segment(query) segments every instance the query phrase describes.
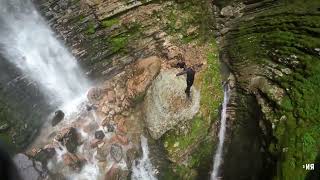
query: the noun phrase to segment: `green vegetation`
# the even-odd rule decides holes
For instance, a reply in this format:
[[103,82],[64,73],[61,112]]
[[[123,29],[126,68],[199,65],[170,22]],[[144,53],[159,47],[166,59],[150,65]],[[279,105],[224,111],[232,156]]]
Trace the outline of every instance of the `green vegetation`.
[[223,92],[221,86],[220,67],[218,58],[215,53],[217,50],[215,44],[210,44],[208,51],[208,57],[207,59],[208,67],[198,74],[195,82],[195,86],[199,86],[201,89],[200,113],[193,119],[189,125],[187,134],[175,131],[170,132],[165,134],[163,138],[164,145],[168,153],[169,158],[179,161],[182,157],[178,157],[185,152],[191,153],[186,166],[181,165],[176,169],[179,176],[183,176],[186,169],[195,169],[199,170],[207,168],[212,161],[207,157],[212,157],[214,146],[213,141],[209,134],[212,122],[218,119],[218,110],[223,98]]
[[[169,6],[164,13],[165,13],[165,19],[167,19],[166,26],[167,32],[174,36],[181,36],[179,38],[182,43],[187,43],[191,42],[195,40],[199,42],[206,42],[211,39],[212,31],[212,27],[214,23],[212,14],[211,13],[211,9],[210,2],[206,0],[193,0],[189,1],[177,1],[177,6]],[[162,17],[156,14],[157,18],[161,18]]]
[[91,21],[89,21],[87,25],[87,28],[86,33],[89,34],[94,34],[96,32],[95,23]]
[[108,28],[112,27],[112,26],[120,23],[120,20],[117,18],[112,18],[114,19],[103,20],[101,23],[101,24],[104,28]]
[[[275,64],[277,69],[282,70],[286,68],[290,69],[290,73],[271,77],[273,83],[285,90],[286,94],[281,102],[275,102],[270,95],[266,95],[268,100],[272,105],[274,109],[269,116],[279,120],[274,122],[275,128],[272,132],[278,141],[271,144],[269,149],[271,153],[280,157],[278,163],[276,179],[297,179],[297,177],[304,179],[307,173],[301,166],[307,162],[313,162],[319,153],[320,143],[319,133],[320,127],[320,96],[316,94],[320,87],[320,69],[319,52],[315,49],[320,47],[320,43],[319,39],[320,35],[320,18],[317,8],[320,4],[319,1],[314,0],[303,3],[300,1],[296,0],[289,3],[283,1],[272,8],[258,13],[254,20],[243,22],[239,22],[236,29],[230,33],[228,39],[233,40],[228,49],[232,59],[236,59],[238,61],[231,61],[232,68],[236,71],[241,71],[244,66],[249,65],[254,67],[254,65],[267,66],[272,63]],[[246,83],[246,82],[239,78],[239,83]]]
[[128,42],[128,37],[124,36],[118,36],[110,39],[111,48],[113,52],[117,52],[124,48],[124,46],[125,48]]

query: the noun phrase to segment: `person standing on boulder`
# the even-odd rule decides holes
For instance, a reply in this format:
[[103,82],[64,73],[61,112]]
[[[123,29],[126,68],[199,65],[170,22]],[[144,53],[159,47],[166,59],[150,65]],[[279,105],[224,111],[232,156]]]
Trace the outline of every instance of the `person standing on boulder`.
[[198,71],[198,67],[199,68],[204,64],[199,64],[194,66],[188,67],[186,66],[184,62],[183,61],[183,66],[182,64],[178,64],[176,65],[180,68],[181,68],[185,69],[181,72],[175,75],[177,76],[184,75],[182,74],[187,74],[187,76],[186,80],[187,86],[185,90],[185,92],[188,98],[192,97],[191,96],[191,88],[194,82],[194,80],[195,74],[197,69]]

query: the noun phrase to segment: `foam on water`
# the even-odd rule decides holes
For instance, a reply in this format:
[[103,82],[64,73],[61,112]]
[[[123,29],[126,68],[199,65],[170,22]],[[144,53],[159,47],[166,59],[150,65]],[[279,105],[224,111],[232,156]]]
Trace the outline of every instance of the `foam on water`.
[[89,84],[78,65],[76,60],[62,43],[57,40],[56,36],[37,11],[30,0],[0,0],[0,51],[3,56],[21,70],[26,76],[35,81],[35,82],[43,92],[47,95],[49,102],[55,105],[61,105],[73,101],[86,93],[89,87]]

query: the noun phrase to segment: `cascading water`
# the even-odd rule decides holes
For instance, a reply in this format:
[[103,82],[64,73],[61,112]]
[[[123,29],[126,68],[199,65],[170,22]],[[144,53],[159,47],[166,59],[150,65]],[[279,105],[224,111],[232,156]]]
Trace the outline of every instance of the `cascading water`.
[[219,143],[214,157],[214,161],[213,170],[211,174],[211,180],[218,180],[219,170],[220,164],[221,166],[222,158],[223,148],[225,136],[226,128],[227,109],[227,105],[229,101],[229,92],[230,90],[228,84],[225,84],[224,91],[224,97],[221,115],[221,121],[219,133]]
[[8,60],[16,66],[27,76],[35,81],[43,92],[47,95],[49,102],[55,105],[60,105],[70,103],[83,96],[89,88],[89,84],[80,69],[75,59],[62,44],[55,38],[55,34],[50,29],[35,8],[31,1],[27,0],[0,0],[0,51],[6,58]]
[[[27,0],[0,0],[0,53],[10,62],[20,69],[23,74],[28,78],[33,80],[47,97],[48,102],[64,111],[67,115],[64,121],[54,127],[45,124],[39,136],[35,141],[35,144],[49,143],[48,135],[68,126],[76,121],[81,114],[82,109],[78,109],[80,104],[86,101],[86,93],[89,89],[90,85],[77,63],[76,59],[67,50],[57,39],[44,20],[39,14],[31,1]],[[48,162],[48,168],[51,170],[58,169],[68,179],[98,179],[99,173],[99,169],[94,158],[96,151],[88,147],[90,143],[85,143],[84,148],[78,148],[77,153],[81,154],[87,161],[86,165],[82,168],[81,172],[74,173],[66,170],[66,168],[61,167],[63,156],[68,151],[60,143],[56,149],[56,160]],[[98,123],[95,116],[89,114],[82,123],[94,122]],[[83,141],[88,141],[92,139],[94,132],[90,132],[90,136],[82,132],[81,136]]]
[[143,153],[143,155],[141,159],[134,163],[132,170],[132,175],[131,179],[134,180],[157,180],[157,179],[154,172],[154,168],[149,158],[149,152],[147,138],[146,138],[143,136],[141,136],[141,145]]

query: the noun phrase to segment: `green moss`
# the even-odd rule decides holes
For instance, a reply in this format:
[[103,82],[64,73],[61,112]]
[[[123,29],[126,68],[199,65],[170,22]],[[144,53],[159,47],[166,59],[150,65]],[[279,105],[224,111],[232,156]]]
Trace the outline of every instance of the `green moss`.
[[119,36],[117,37],[111,38],[110,41],[111,47],[113,52],[117,52],[124,48],[124,46],[125,48],[128,42],[128,37],[124,36]]
[[[271,62],[276,65],[277,69],[287,68],[291,70],[291,74],[285,74],[281,76],[273,75],[267,76],[276,84],[284,89],[286,93],[281,102],[275,105],[271,116],[281,120],[274,122],[275,128],[272,133],[278,141],[274,144],[271,144],[269,149],[275,156],[280,157],[277,166],[277,173],[275,179],[297,179],[297,177],[304,179],[307,173],[301,166],[308,162],[313,162],[319,152],[319,132],[320,96],[316,94],[320,87],[320,69],[319,54],[315,50],[320,44],[319,37],[320,23],[320,17],[317,13],[317,8],[320,4],[319,1],[314,0],[303,3],[300,1],[294,0],[289,3],[286,1],[281,1],[274,7],[260,12],[255,15],[255,19],[250,21],[239,21],[235,30],[229,33],[228,38],[231,42],[228,51],[232,60],[230,61],[233,71],[241,71],[242,66],[255,65],[262,67],[268,66]],[[240,78],[239,83],[243,83]]]
[[[206,0],[192,0],[190,1],[177,1],[177,6],[170,6],[164,11],[164,15],[165,19],[167,32],[172,35],[176,37],[183,43],[188,43],[193,41],[206,42],[210,39],[212,26],[214,24],[211,12],[210,6],[210,2]],[[197,28],[193,33],[188,32],[188,28]],[[155,18],[162,18],[157,13]]]
[[119,24],[120,20],[117,18],[112,18],[114,19],[103,20],[101,23],[101,25],[105,28],[109,28],[113,26],[114,25]]
[[94,34],[96,32],[95,23],[91,21],[90,21],[87,26],[86,33],[89,34]]

